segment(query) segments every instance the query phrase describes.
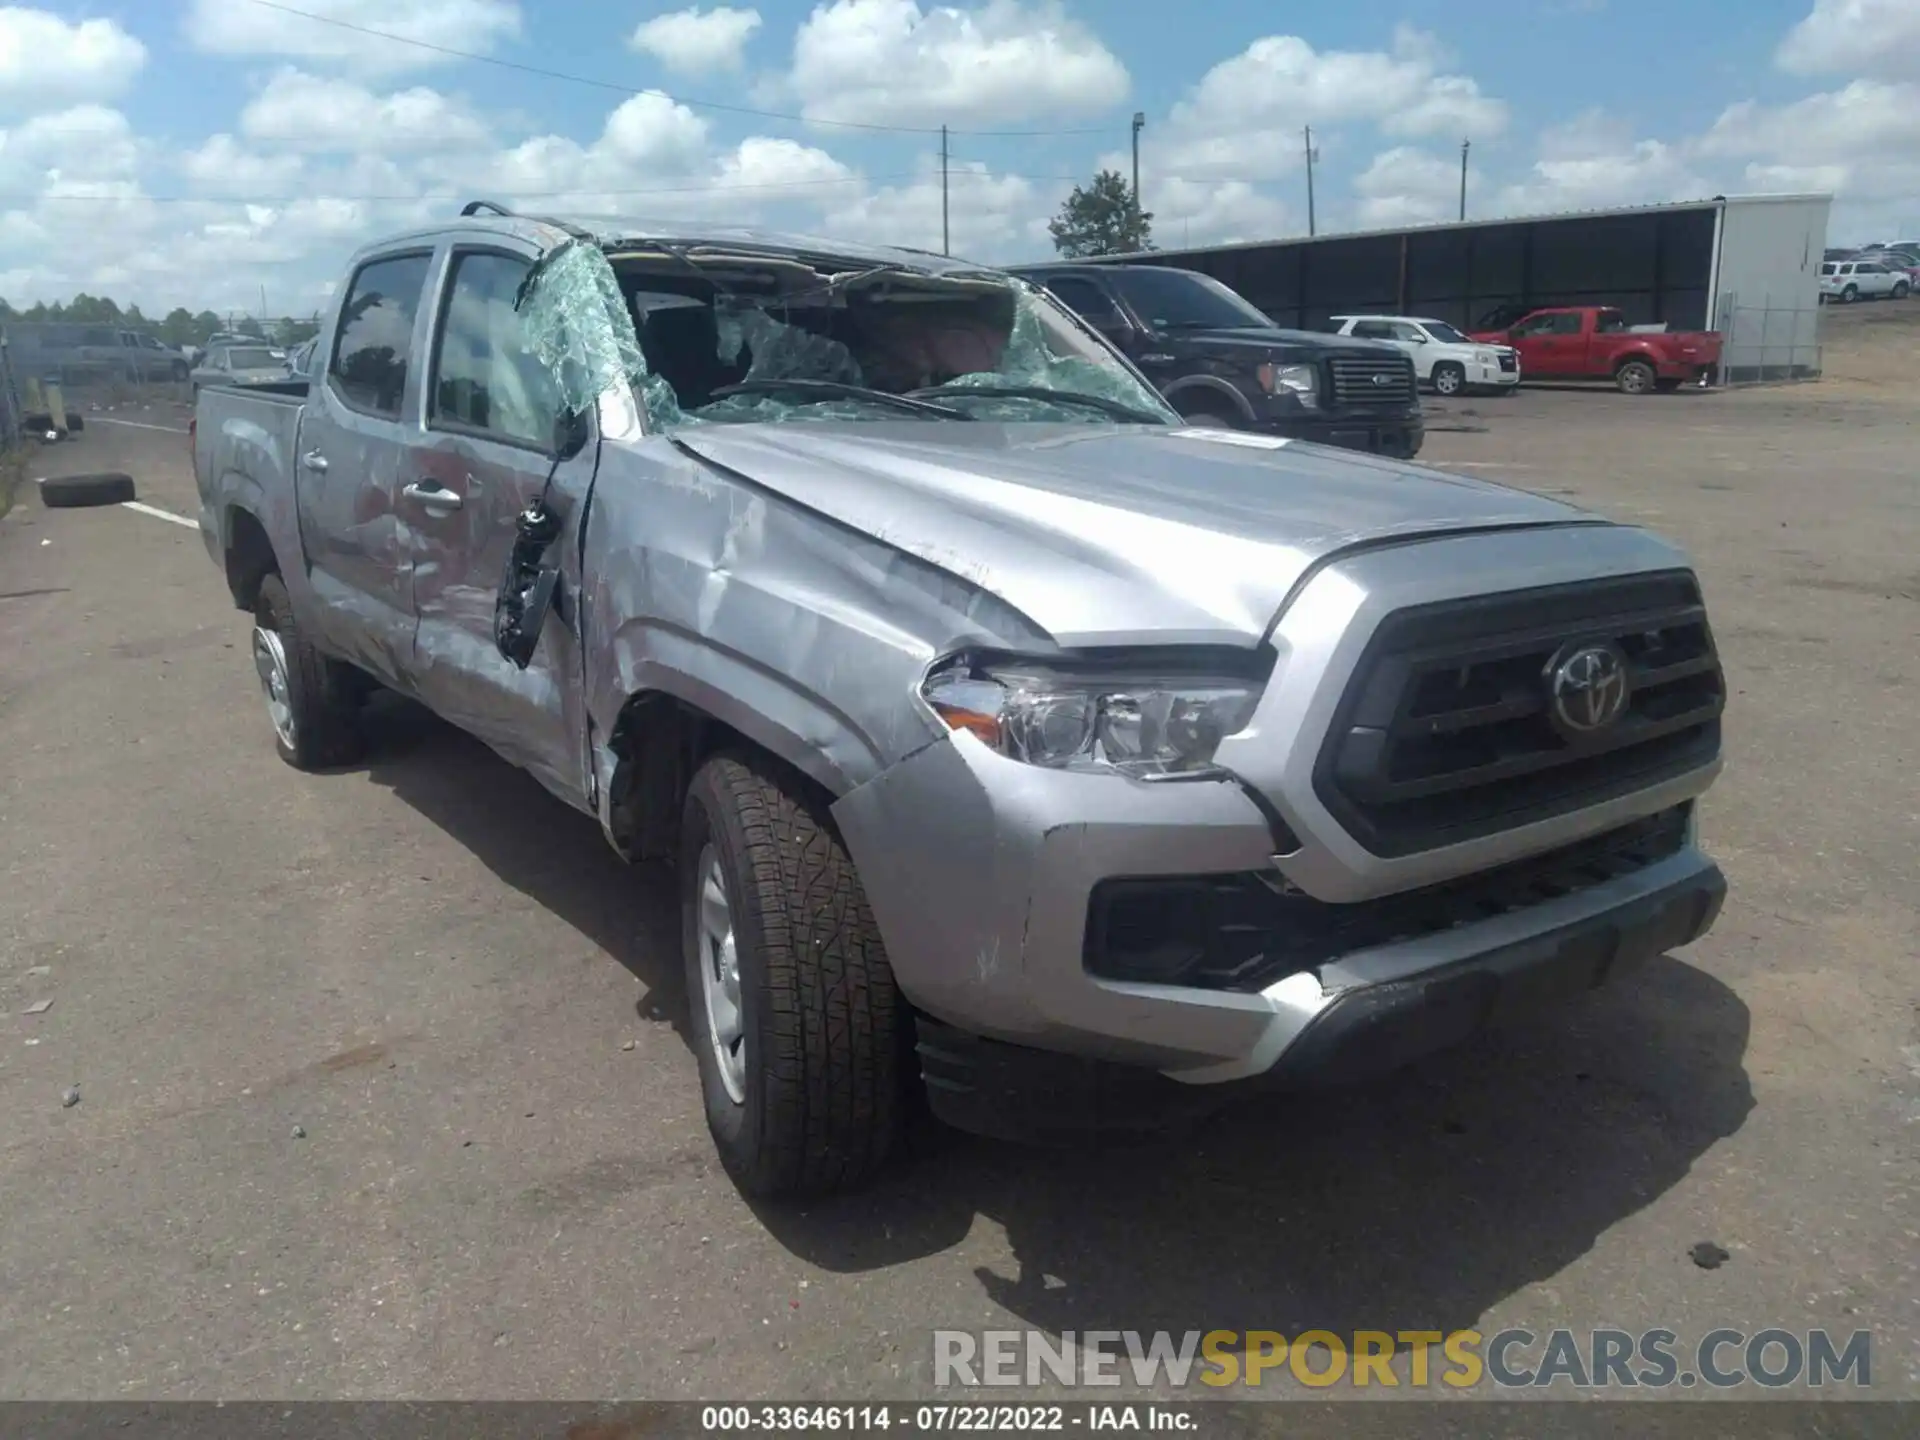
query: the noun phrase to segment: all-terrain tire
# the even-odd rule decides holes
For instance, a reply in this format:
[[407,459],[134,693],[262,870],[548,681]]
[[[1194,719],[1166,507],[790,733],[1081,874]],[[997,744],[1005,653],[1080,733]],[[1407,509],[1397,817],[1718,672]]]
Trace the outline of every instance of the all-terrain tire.
[[350,763],[361,755],[365,744],[359,727],[351,669],[316,651],[302,636],[284,582],[277,573],[269,573],[261,583],[255,606],[255,626],[276,636],[285,661],[285,700],[291,715],[290,736],[276,730],[276,748],[282,759],[296,769],[314,772]]
[[41,501],[47,508],[76,508],[122,504],[136,499],[136,487],[131,477],[121,472],[102,472],[45,478],[39,485]]
[[[680,861],[683,944],[693,1036],[709,1127],[723,1165],[741,1191],[762,1198],[806,1198],[853,1190],[870,1180],[890,1158],[907,1116],[912,1027],[855,868],[827,814],[825,799],[778,762],[751,752],[718,754],[694,775],[683,810]],[[710,1024],[702,973],[708,959],[701,917],[702,859],[711,847],[724,880],[738,971],[744,1043],[743,1099],[728,1094]]]
[[1618,366],[1615,372],[1615,381],[1618,389],[1623,393],[1633,395],[1642,395],[1654,392],[1658,377],[1654,367],[1645,360],[1629,359]]

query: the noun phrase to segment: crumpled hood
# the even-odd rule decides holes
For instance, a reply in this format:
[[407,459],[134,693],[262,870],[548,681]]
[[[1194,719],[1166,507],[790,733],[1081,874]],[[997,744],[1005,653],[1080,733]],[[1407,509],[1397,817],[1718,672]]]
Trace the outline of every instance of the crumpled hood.
[[978,584],[1022,612],[1064,646],[1142,643],[1256,644],[1297,581],[1318,560],[1360,542],[1476,529],[1596,522],[1595,517],[1555,500],[1370,455],[1234,432],[1189,427],[909,422],[817,422],[691,427],[674,433],[674,443],[726,470]]

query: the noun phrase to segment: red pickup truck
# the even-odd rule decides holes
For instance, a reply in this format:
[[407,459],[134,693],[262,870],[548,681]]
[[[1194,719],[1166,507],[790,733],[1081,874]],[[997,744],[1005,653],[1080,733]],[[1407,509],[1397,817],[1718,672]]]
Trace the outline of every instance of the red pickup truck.
[[1633,394],[1675,390],[1688,381],[1708,381],[1721,356],[1722,338],[1717,332],[1635,332],[1620,310],[1602,307],[1557,307],[1532,310],[1505,329],[1476,331],[1471,338],[1479,342],[1510,345],[1520,353],[1522,375],[1528,378],[1611,378],[1622,392]]

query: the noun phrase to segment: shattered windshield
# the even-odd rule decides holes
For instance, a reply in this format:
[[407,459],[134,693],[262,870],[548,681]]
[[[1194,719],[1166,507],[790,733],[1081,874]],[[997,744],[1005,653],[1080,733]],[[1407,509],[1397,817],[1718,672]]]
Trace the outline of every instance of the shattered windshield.
[[531,277],[520,302],[534,355],[558,376],[567,403],[580,408],[620,376],[631,380],[655,431],[694,425],[805,421],[1040,422],[1060,424],[1178,424],[1178,416],[1103,345],[1039,289],[993,271],[942,273],[774,253],[743,253],[639,245],[627,253],[583,243],[557,250]]

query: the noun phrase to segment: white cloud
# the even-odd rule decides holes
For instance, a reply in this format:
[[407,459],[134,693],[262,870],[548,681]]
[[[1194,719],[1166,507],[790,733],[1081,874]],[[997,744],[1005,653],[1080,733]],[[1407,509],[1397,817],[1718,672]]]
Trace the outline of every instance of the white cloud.
[[145,47],[113,21],[93,18],[73,24],[45,10],[9,6],[0,8],[0,112],[27,115],[63,106],[115,98],[131,84],[146,61]]
[[299,187],[305,165],[302,157],[296,154],[263,155],[246,149],[234,136],[223,132],[209,137],[202,145],[183,154],[177,166],[195,191],[260,198],[276,198],[292,193]]
[[518,0],[291,0],[291,7],[317,18],[306,18],[248,0],[192,0],[182,25],[190,44],[207,53],[235,56],[283,56],[310,61],[342,63],[367,72],[389,73],[455,63],[445,49],[484,54],[523,33]]
[[[948,226],[952,253],[985,262],[1030,258],[1035,252],[1033,233],[1040,205],[1034,183],[1020,176],[996,174],[983,164],[954,165],[949,174]],[[937,172],[923,164],[923,175],[912,182],[842,199],[837,193],[814,202],[822,206],[827,234],[858,238],[869,243],[898,245],[939,252],[943,240],[940,181]]]
[[1904,159],[1920,153],[1920,85],[1861,79],[1837,91],[1815,94],[1781,107],[1768,107],[1748,100],[1725,109],[1701,141],[1702,154],[1763,157],[1793,165],[1822,164],[1869,169],[1879,161]]
[[1268,35],[1209,70],[1188,98],[1173,107],[1161,162],[1182,176],[1209,174],[1229,178],[1271,178],[1303,164],[1303,126],[1367,122],[1394,136],[1413,138],[1443,134],[1490,138],[1504,130],[1509,113],[1504,102],[1484,95],[1471,77],[1439,72],[1447,57],[1432,38],[1402,26],[1391,52],[1319,52],[1297,35]]
[[758,11],[724,6],[706,10],[696,7],[664,14],[640,23],[629,41],[633,49],[652,56],[674,71],[697,74],[740,69],[746,44],[763,23]]
[[276,73],[244,107],[239,120],[243,134],[254,142],[297,152],[405,152],[470,148],[488,141],[486,126],[460,103],[429,88],[421,87],[380,95],[350,80],[315,76],[287,66]]
[[925,126],[1012,125],[1046,115],[1092,114],[1119,104],[1130,91],[1127,70],[1093,33],[1050,1],[992,0],[977,8],[922,7],[913,0],[831,0],[814,8],[796,32],[789,84],[810,119]]
[[1920,79],[1920,4],[1912,0],[1815,0],[1813,10],[1786,35],[1775,55],[1780,68],[1796,74],[1842,74],[1885,79]]
[[1703,198],[1716,188],[1696,170],[1688,145],[1636,138],[1627,122],[1595,110],[1541,133],[1537,159],[1525,179],[1500,189],[1495,213],[1519,215]]
[[1358,198],[1357,219],[1364,228],[1385,228],[1457,218],[1459,197],[1459,163],[1410,147],[1398,147],[1377,154],[1369,166],[1355,179],[1353,187]]

